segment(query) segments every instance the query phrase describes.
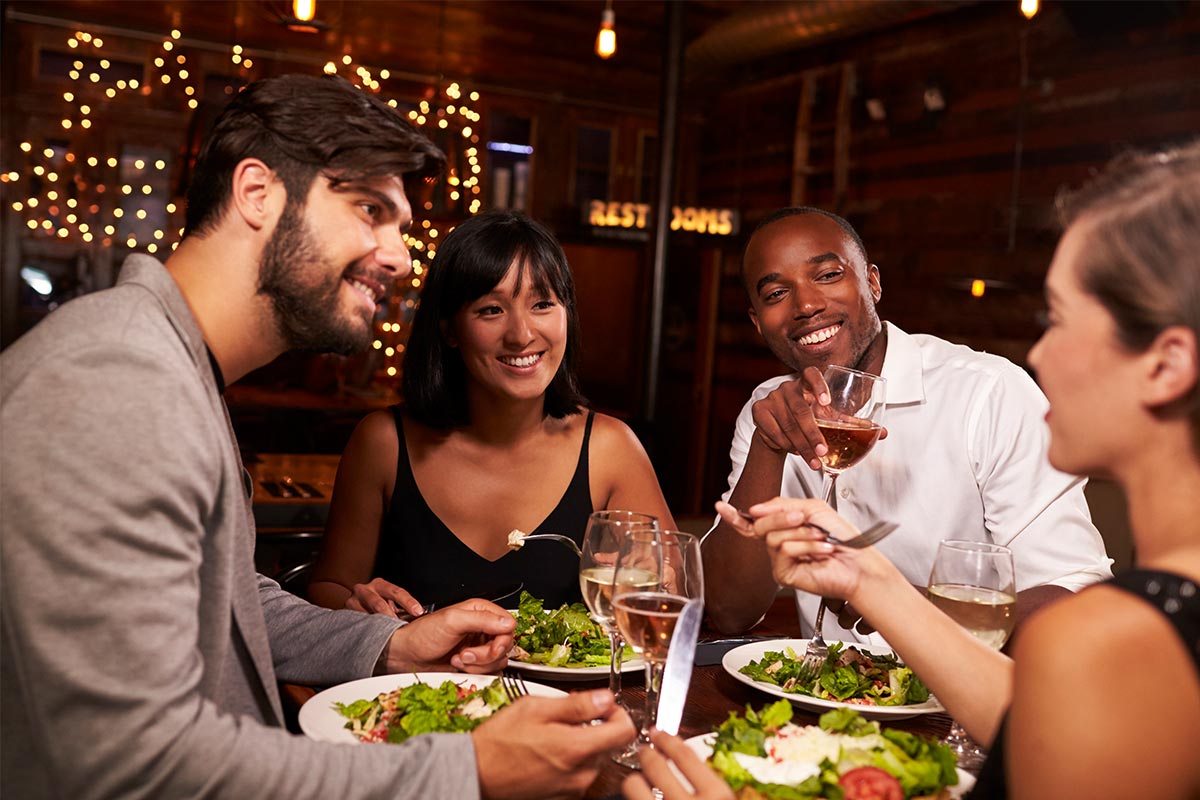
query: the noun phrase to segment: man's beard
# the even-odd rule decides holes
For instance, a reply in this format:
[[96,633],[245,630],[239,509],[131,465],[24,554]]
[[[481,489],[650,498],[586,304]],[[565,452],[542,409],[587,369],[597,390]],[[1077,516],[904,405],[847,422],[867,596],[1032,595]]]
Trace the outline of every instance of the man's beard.
[[260,259],[258,292],[271,299],[279,332],[290,349],[305,350],[350,355],[366,348],[371,338],[371,324],[359,325],[339,317],[339,295],[344,271],[334,273],[305,223],[300,206],[288,203]]

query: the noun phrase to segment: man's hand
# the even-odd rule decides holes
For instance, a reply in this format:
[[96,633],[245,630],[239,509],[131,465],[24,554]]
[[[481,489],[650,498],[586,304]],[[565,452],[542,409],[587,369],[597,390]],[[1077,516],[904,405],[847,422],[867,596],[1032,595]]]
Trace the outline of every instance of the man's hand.
[[503,800],[581,794],[595,779],[600,767],[611,753],[632,741],[636,731],[626,712],[618,707],[608,689],[570,694],[566,697],[523,697],[472,731],[482,796],[491,800]]
[[388,644],[387,668],[388,672],[445,671],[449,668],[472,673],[490,673],[503,668],[507,662],[506,654],[512,648],[515,620],[511,613],[485,600],[471,599],[423,616],[396,630]]
[[798,454],[815,470],[821,470],[820,456],[829,452],[812,410],[815,401],[827,406],[830,401],[829,391],[820,370],[815,367],[807,367],[799,378],[784,382],[752,406],[752,416],[757,429],[756,434],[771,449],[777,452]]
[[350,590],[352,595],[346,599],[345,608],[367,613],[375,613],[397,618],[397,608],[403,609],[414,617],[424,612],[421,604],[407,591],[381,578],[375,578],[365,584],[355,584]]
[[[784,382],[752,405],[752,416],[757,429],[756,434],[768,448],[779,453],[793,453],[804,459],[813,470],[822,469],[820,457],[828,453],[828,446],[817,424],[813,409],[817,406],[828,406],[831,400],[829,390],[821,371],[815,367],[805,368],[799,378]],[[879,439],[887,438],[887,429],[882,428]]]
[[828,610],[837,614],[838,625],[847,630],[853,630],[862,635],[867,635],[875,632],[875,629],[852,604],[840,599],[826,598],[826,605]]

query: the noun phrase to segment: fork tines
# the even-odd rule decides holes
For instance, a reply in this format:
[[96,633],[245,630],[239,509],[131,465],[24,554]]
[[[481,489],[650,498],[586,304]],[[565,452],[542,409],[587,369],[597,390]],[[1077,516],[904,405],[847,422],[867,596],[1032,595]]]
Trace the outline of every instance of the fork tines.
[[520,697],[528,695],[528,689],[522,677],[519,673],[505,669],[500,676],[501,683],[506,695],[510,701],[514,701]]

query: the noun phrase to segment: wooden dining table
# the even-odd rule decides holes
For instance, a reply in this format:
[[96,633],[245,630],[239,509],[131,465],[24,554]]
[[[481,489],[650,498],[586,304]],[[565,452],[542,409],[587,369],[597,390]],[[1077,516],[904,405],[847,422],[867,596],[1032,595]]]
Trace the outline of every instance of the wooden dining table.
[[[709,733],[733,712],[743,713],[748,705],[758,709],[779,699],[766,692],[757,690],[735,679],[717,664],[694,666],[679,732],[680,737],[686,738]],[[759,637],[797,638],[801,637],[794,599],[791,593],[783,593],[776,600],[766,616],[748,635]],[[898,720],[885,720],[882,725],[937,738],[945,737],[951,725],[950,717],[942,712]],[[588,799],[613,797],[620,794],[621,784],[631,770],[605,759],[596,779],[583,795]],[[640,710],[645,698],[644,681],[640,673],[626,672],[623,676],[622,702],[628,707]],[[537,675],[536,682],[569,692],[606,687],[608,678],[591,681],[555,681]],[[296,708],[314,695],[314,689],[284,684],[285,706]],[[793,703],[793,721],[797,724],[817,724],[820,714]],[[721,639],[718,633],[703,629],[700,638],[701,643]],[[705,647],[697,651],[702,655]]]

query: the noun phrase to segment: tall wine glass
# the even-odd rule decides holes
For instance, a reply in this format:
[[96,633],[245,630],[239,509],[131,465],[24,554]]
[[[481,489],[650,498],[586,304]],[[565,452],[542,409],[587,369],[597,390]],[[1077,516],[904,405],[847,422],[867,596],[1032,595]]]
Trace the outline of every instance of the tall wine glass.
[[[826,478],[824,500],[831,505],[836,505],[836,479],[840,474],[858,463],[871,451],[881,434],[886,392],[886,380],[880,376],[832,364],[824,369],[823,376],[829,390],[830,403],[824,406],[814,402],[812,409],[817,425],[826,441],[827,451],[821,458],[822,468]],[[818,608],[807,654],[822,658],[827,652],[822,630],[826,605],[823,597]],[[798,607],[801,598],[797,595]]]
[[688,600],[703,599],[704,589],[699,537],[683,532],[640,529],[629,532],[622,541],[613,578],[612,599],[616,624],[633,650],[646,660],[645,708],[635,749],[614,757],[618,763],[635,768],[641,766],[636,751],[650,746],[648,732],[655,722],[662,674],[675,626]]
[[[939,545],[928,583],[928,596],[935,605],[978,639],[993,648],[1000,649],[1009,637],[1015,624],[1014,612],[1016,603],[1015,573],[1012,552],[1008,547],[988,543],[960,540],[943,540]],[[958,722],[954,721],[945,742],[956,754],[960,767],[975,768],[982,764],[986,754],[970,737]]]
[[880,376],[832,364],[824,369],[823,376],[829,389],[830,405],[814,404],[813,411],[817,425],[825,439],[828,451],[821,459],[823,471],[827,478],[825,501],[833,504],[838,475],[860,462],[873,448],[881,433],[886,391],[886,380]]
[[583,598],[593,620],[609,634],[612,652],[610,666],[609,687],[616,698],[620,701],[622,652],[626,643],[615,623],[611,600],[614,571],[621,542],[628,531],[642,529],[657,529],[657,518],[644,513],[620,510],[601,510],[590,514],[585,533],[580,562],[580,585]]

